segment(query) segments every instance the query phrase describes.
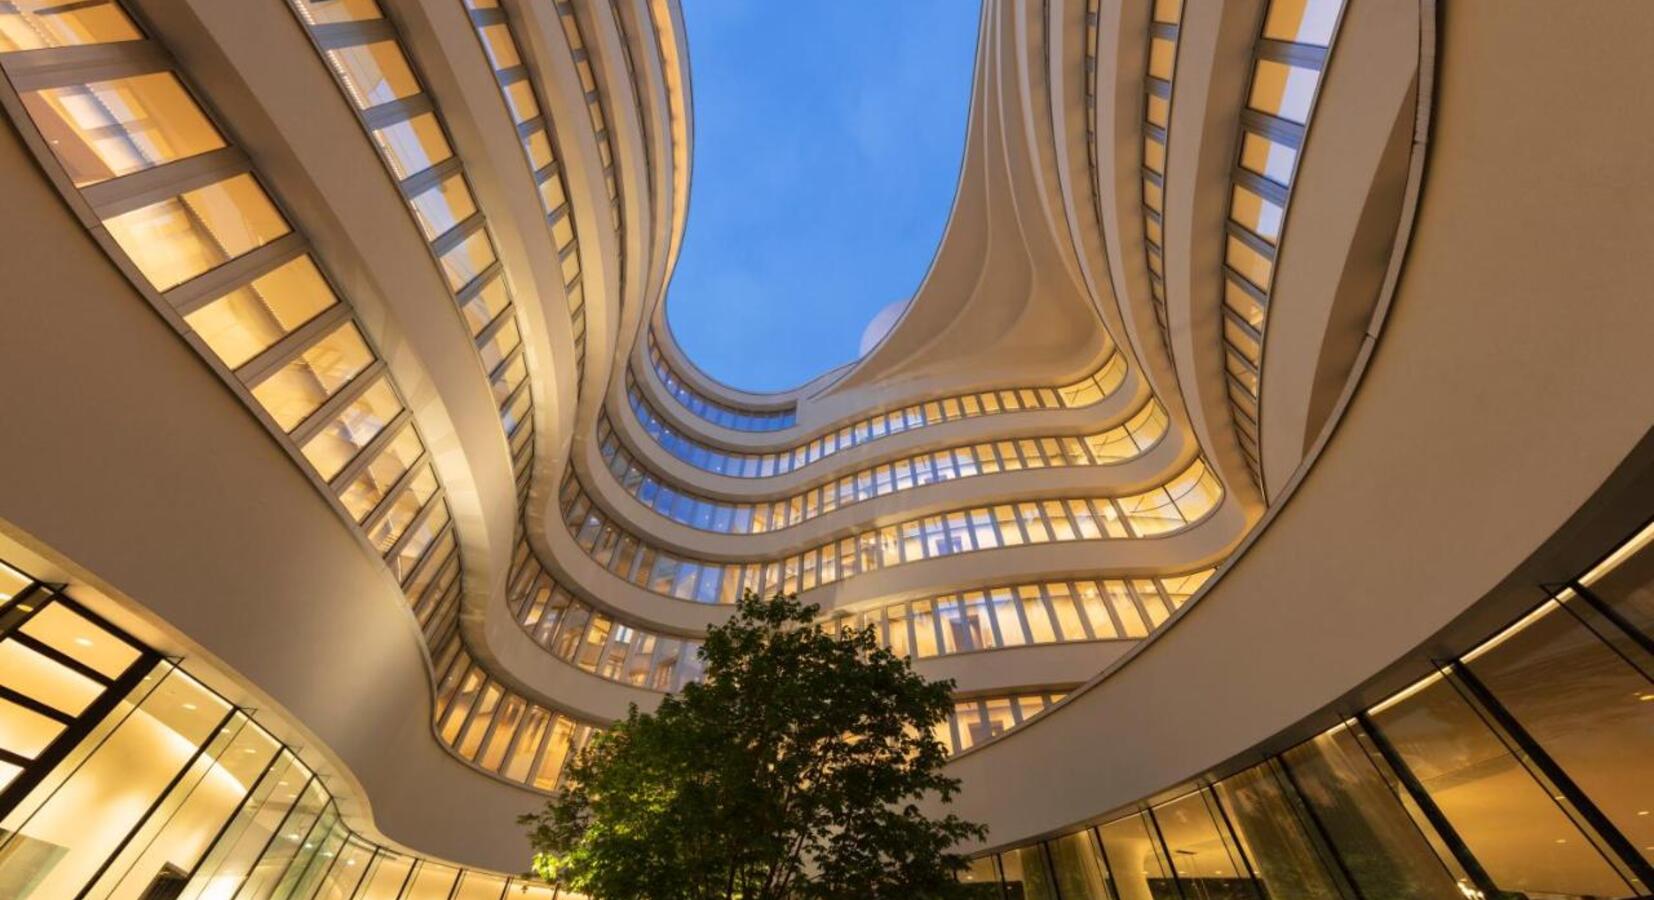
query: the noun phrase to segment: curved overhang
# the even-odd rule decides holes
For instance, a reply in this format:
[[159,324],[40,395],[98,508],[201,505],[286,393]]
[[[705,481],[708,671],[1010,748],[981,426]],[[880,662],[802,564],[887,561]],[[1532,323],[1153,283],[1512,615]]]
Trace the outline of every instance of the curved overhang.
[[[1439,37],[1443,66],[1435,94],[1436,122],[1417,220],[1387,325],[1333,431],[1312,448],[1309,462],[1259,529],[1172,623],[1035,722],[960,757],[948,769],[965,783],[952,812],[993,823],[992,845],[1010,844],[1087,821],[1306,736],[1429,671],[1429,660],[1458,654],[1533,605],[1540,584],[1567,580],[1645,520],[1654,487],[1649,426],[1654,414],[1640,338],[1654,322],[1641,287],[1653,272],[1635,244],[1651,231],[1644,208],[1614,198],[1649,190],[1649,167],[1630,141],[1583,138],[1603,134],[1610,111],[1648,104],[1638,93],[1647,61],[1626,39],[1604,49],[1602,23],[1577,18],[1563,28],[1539,4],[1490,23],[1461,11],[1443,10]],[[1518,107],[1483,103],[1486,73],[1497,71],[1527,100]],[[1587,102],[1561,85],[1586,72],[1605,88]],[[1588,298],[1577,291],[1579,272],[1593,273]],[[1542,159],[1550,178],[1524,177]],[[1564,347],[1592,349],[1558,358]]]

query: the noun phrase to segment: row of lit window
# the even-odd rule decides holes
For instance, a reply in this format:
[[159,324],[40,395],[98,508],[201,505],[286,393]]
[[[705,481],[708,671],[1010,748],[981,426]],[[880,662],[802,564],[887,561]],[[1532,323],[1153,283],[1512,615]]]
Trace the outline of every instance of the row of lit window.
[[[104,226],[141,275],[248,389],[274,423],[285,432],[382,554],[396,576],[431,647],[454,640],[461,587],[455,531],[427,452],[387,373],[282,214],[238,156],[225,164],[181,170],[179,194],[104,218]],[[73,64],[52,68],[49,82],[24,80],[24,104],[95,210],[120,201],[132,179],[141,178],[147,195],[171,182],[179,161],[226,150],[224,139],[160,57],[124,42],[108,55],[139,74],[94,83],[75,79]],[[73,12],[22,10],[5,15],[6,33],[137,42],[142,36],[117,5],[101,4]],[[378,13],[371,0],[359,0],[346,9],[325,3],[326,10],[362,17]],[[526,426],[513,432],[513,448],[522,450],[530,431]],[[95,57],[84,65],[111,67],[107,60]],[[220,178],[219,166],[237,173]]]
[[504,779],[544,791],[555,790],[571,760],[600,729],[533,702],[501,684],[470,656],[456,635],[437,655],[435,666],[438,678],[434,715],[435,730],[442,743],[461,758]]
[[1162,338],[1170,352],[1170,332],[1166,312],[1163,234],[1165,171],[1169,139],[1170,112],[1183,0],[1155,0],[1151,18],[1145,92],[1145,109],[1142,172],[1142,194],[1147,263],[1154,310]]
[[1139,639],[1160,626],[1208,580],[1214,570],[1205,569],[1190,574],[1147,578],[1056,581],[973,590],[896,603],[836,618],[835,625],[874,629],[878,643],[898,655],[924,659],[951,654],[1010,647],[1093,640]]
[[965,880],[1005,884],[1008,896],[1037,900],[1177,896],[1344,898],[1349,897],[1511,897],[1624,898],[1648,896],[1654,856],[1654,786],[1646,764],[1654,752],[1654,608],[1647,600],[1654,559],[1645,554],[1617,579],[1604,576],[1578,592],[1569,589],[1458,660],[1439,664],[1438,672],[1312,739],[1227,778],[1123,817],[1045,842],[976,860]]
[[63,743],[84,732],[86,719],[99,717],[135,683],[134,678],[157,658],[118,630],[0,561],[0,813],[36,783],[28,774],[36,765],[47,764],[64,751]]
[[951,756],[1000,735],[1027,722],[1064,698],[1065,692],[1041,692],[956,700],[953,708],[945,719],[934,726],[933,734]]
[[525,541],[519,541],[507,595],[508,608],[532,639],[562,661],[603,678],[657,691],[678,691],[686,682],[700,678],[699,640],[657,633],[630,625],[596,609],[562,587],[538,562]]
[[512,19],[497,0],[465,0],[473,26],[481,41],[515,127],[523,152],[534,178],[556,252],[570,316],[576,354],[577,390],[582,386],[586,352],[586,312],[580,248],[561,153],[544,106],[538,96],[514,34]]
[[665,484],[621,445],[607,419],[600,420],[598,432],[603,458],[622,487],[644,505],[670,519],[697,529],[724,533],[755,534],[780,530],[864,501],[929,484],[1005,471],[1114,464],[1135,458],[1153,447],[1166,432],[1167,416],[1152,398],[1123,425],[1091,435],[1026,438],[966,445],[911,456],[867,468],[779,500],[749,503],[729,503],[710,500]]
[[654,331],[650,329],[647,335],[647,350],[652,368],[660,383],[683,407],[697,416],[711,423],[736,430],[759,432],[775,431],[796,425],[796,404],[785,409],[764,411],[740,409],[707,397],[678,378],[658,344]]
[[[830,619],[835,627],[873,628],[877,642],[898,655],[921,659],[980,650],[1076,641],[1142,638],[1166,621],[1213,574],[1210,569],[1184,575],[1133,579],[1058,581],[958,592],[892,604]],[[631,625],[598,610],[563,588],[537,561],[524,541],[519,541],[506,600],[513,615],[530,636],[559,659],[600,677],[652,690],[675,691],[701,675],[698,640],[657,633]]]
[[642,181],[646,194],[650,199],[649,206],[653,207],[654,187],[654,169],[652,148],[655,143],[652,121],[645,106],[643,83],[639,79],[622,0],[609,0],[609,5],[620,39],[620,45],[629,83],[633,86],[632,94],[635,109],[642,132],[645,151],[642,155],[646,176]]
[[1099,20],[1100,14],[1100,0],[1087,0],[1085,16],[1084,43],[1084,64],[1082,69],[1083,91],[1086,113],[1086,147],[1088,170],[1095,210],[1099,224],[1103,221],[1103,205],[1098,155],[1098,99],[1096,90],[1100,36]]
[[602,98],[594,71],[591,55],[591,45],[585,38],[574,4],[565,0],[556,3],[556,10],[564,33],[573,55],[591,126],[596,137],[604,175],[606,192],[611,205],[612,220],[617,234],[623,231],[619,183],[616,172],[615,153]]
[[963,394],[917,404],[862,419],[783,452],[749,453],[715,448],[676,431],[654,408],[639,390],[629,369],[627,373],[627,396],[635,417],[647,434],[676,458],[707,471],[737,477],[766,477],[788,473],[837,453],[890,435],[957,420],[1010,412],[1072,408],[1092,405],[1111,395],[1125,380],[1127,366],[1123,354],[1115,353],[1096,372],[1081,381],[1058,388],[1023,388]]
[[683,558],[657,549],[617,524],[592,503],[571,472],[560,492],[560,509],[574,541],[600,565],[617,576],[658,594],[703,603],[733,603],[744,589],[764,595],[805,591],[861,574],[916,561],[1023,544],[1150,537],[1177,531],[1203,518],[1222,500],[1222,486],[1199,458],[1163,486],[1130,496],[1057,499],[958,509],[869,530],[767,563],[723,564]]
[[[533,443],[518,433],[532,429],[532,399],[524,351],[510,288],[503,274],[485,217],[476,205],[461,162],[454,152],[432,97],[424,89],[392,23],[386,19],[375,0],[290,0],[372,139],[435,256],[452,296],[474,339],[513,451],[513,462],[521,494],[526,494]],[[519,104],[534,103],[526,82],[515,82],[523,88],[512,95]]]
[[425,579],[438,565],[427,558],[451,528],[449,511],[426,449],[383,361],[376,356],[348,305],[341,302],[306,244],[266,192],[244,156],[231,147],[166,59],[112,2],[66,11],[45,7],[7,12],[9,43],[31,34],[40,53],[67,53],[64,41],[105,41],[96,53],[81,53],[47,66],[37,54],[14,73],[14,54],[0,55],[35,126],[137,277],[133,280],[217,361],[246,390],[269,425],[283,435],[378,550],[416,604],[422,602]]
[[[211,898],[237,896],[401,898],[412,900],[499,900],[508,895],[553,900],[551,886],[491,873],[470,871],[381,847],[348,827],[325,781],[257,721],[169,660],[65,598],[0,563],[0,883],[14,888],[7,896],[42,898],[85,896]],[[107,20],[108,8],[82,6],[56,16],[90,15],[94,23]],[[17,20],[0,11],[0,35]]]
[[1260,431],[1260,379],[1270,291],[1293,180],[1321,77],[1343,6],[1343,0],[1271,0],[1258,43],[1247,104],[1243,114],[1225,243],[1223,331],[1229,402],[1240,443],[1255,482],[1262,486]]

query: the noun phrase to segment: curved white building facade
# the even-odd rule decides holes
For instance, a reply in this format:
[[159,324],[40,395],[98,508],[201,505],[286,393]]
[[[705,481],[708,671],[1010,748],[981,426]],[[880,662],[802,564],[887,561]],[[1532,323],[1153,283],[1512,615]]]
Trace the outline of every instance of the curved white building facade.
[[796,592],[832,622],[868,625],[927,676],[957,679],[955,713],[939,732],[964,787],[955,810],[991,828],[967,876],[985,896],[1056,898],[1636,897],[1654,891],[1654,591],[1650,216],[1648,8],[1643,5],[1336,0],[986,0],[963,164],[952,216],[928,276],[857,362],[777,395],[740,392],[703,375],[672,340],[662,303],[684,227],[694,112],[681,10],[670,0],[96,0],[0,4],[0,285],[0,423],[0,896],[553,898],[557,887],[521,881],[527,845],[514,820],[557,789],[566,760],[608,723],[699,676],[695,649],[743,590]]

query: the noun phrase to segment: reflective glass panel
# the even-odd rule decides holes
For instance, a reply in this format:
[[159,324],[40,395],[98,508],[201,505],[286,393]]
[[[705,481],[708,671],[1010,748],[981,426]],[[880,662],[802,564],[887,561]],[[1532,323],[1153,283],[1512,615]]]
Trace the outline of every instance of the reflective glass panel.
[[116,3],[101,0],[65,4],[60,0],[11,0],[0,8],[0,52],[105,43],[140,39],[142,35]]
[[20,95],[33,120],[74,183],[82,187],[223,147],[225,142],[175,76],[165,71],[28,92]]
[[229,367],[236,368],[337,301],[309,256],[305,255],[290,261],[194,311],[185,317],[187,323]]
[[254,396],[284,431],[290,431],[373,361],[373,356],[353,322],[344,322],[251,389]]
[[1496,884],[1504,890],[1535,894],[1623,896],[1628,888],[1543,787],[1495,735],[1447,679],[1439,677],[1399,701],[1372,710],[1372,720]]
[[104,223],[110,235],[157,290],[164,291],[288,233],[289,226],[251,175],[241,174],[108,219]]

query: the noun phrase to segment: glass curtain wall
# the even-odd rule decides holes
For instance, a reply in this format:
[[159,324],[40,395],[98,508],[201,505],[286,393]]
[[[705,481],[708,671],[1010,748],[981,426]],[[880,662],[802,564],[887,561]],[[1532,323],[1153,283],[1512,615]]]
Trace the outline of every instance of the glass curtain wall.
[[[1590,572],[1554,589],[1538,608],[1461,657],[1439,663],[1436,673],[1300,745],[1211,784],[1091,828],[997,855],[995,862],[1005,896],[1153,900],[1160,898],[1486,898],[1570,900],[1647,897],[1654,880],[1654,780],[1648,776],[1654,753],[1654,623],[1643,614],[1654,589],[1654,526],[1650,526]],[[990,882],[995,868],[978,859],[970,874],[974,883]]]
[[[41,136],[40,163],[75,187],[64,192],[90,229],[100,225],[108,237],[102,244],[141,295],[173,322],[330,499],[381,553],[433,647],[457,626],[459,546],[444,491],[413,417],[350,303],[239,148],[235,147],[166,53],[117,2],[52,3],[0,3],[0,61],[26,115],[17,117],[18,128]],[[376,58],[397,73],[393,46]],[[388,75],[382,90],[396,93],[405,83]],[[378,9],[370,0],[360,0],[352,15]],[[514,436],[526,461],[527,429]],[[345,7],[334,1],[327,9],[342,15]]]
[[[1061,581],[988,588],[891,603],[858,613],[844,613],[823,620],[838,628],[872,628],[879,646],[919,659],[1018,646],[1094,640],[1136,640],[1162,624],[1204,584],[1214,570],[1206,569],[1187,574],[1130,579]],[[661,633],[595,607],[559,583],[537,560],[520,534],[506,599],[515,619],[535,642],[562,661],[603,678],[653,690],[675,691],[700,675],[698,638]]]
[[765,453],[750,453],[715,447],[678,432],[670,421],[659,413],[640,389],[629,367],[626,373],[628,403],[644,431],[671,455],[706,471],[738,477],[756,478],[785,474],[841,451],[895,434],[957,420],[1004,413],[1086,407],[1110,397],[1124,382],[1128,371],[1124,356],[1115,351],[1096,372],[1074,383],[1057,387],[1026,387],[957,395],[915,404],[859,420],[787,450]]
[[740,534],[765,533],[791,527],[859,502],[939,482],[1025,469],[1114,465],[1140,457],[1158,445],[1167,430],[1168,418],[1160,404],[1151,398],[1121,425],[1092,434],[1049,436],[999,440],[949,447],[869,466],[793,495],[769,501],[738,503],[716,501],[668,483],[645,461],[635,457],[621,442],[607,417],[600,418],[597,431],[602,457],[619,485],[648,508],[669,519],[705,531]]
[[[492,231],[480,209],[442,117],[396,27],[374,0],[290,0],[290,5],[310,35],[400,191],[439,268],[456,307],[471,336],[498,410],[517,478],[519,502],[526,499],[531,470],[533,418],[532,397],[515,298],[498,259]],[[534,102],[525,82],[512,82],[522,88],[514,97],[523,109]],[[523,142],[534,142],[534,134],[518,134]]]
[[126,900],[261,898],[404,898],[410,900],[519,897],[552,900],[558,893],[549,885],[403,855],[347,827],[323,777],[250,716],[196,679],[181,661],[165,658],[55,589],[0,562],[0,898],[34,900],[80,897]]
[[572,471],[564,478],[559,505],[565,526],[579,547],[610,572],[652,592],[692,602],[730,604],[746,589],[765,595],[780,592],[790,594],[897,565],[998,548],[1047,543],[1151,538],[1178,532],[1204,519],[1224,498],[1221,484],[1202,459],[1196,459],[1162,486],[1124,497],[1085,497],[1018,502],[951,510],[862,532],[779,559],[744,563],[723,563],[683,558],[656,548],[609,517],[589,496]]
[[1271,0],[1264,15],[1261,34],[1255,45],[1251,84],[1240,124],[1239,150],[1232,176],[1231,202],[1225,227],[1223,337],[1229,403],[1236,431],[1254,481],[1262,488],[1260,432],[1262,367],[1271,290],[1296,170],[1345,0]]
[[735,430],[761,432],[781,430],[796,425],[796,404],[789,404],[785,409],[769,410],[756,410],[739,408],[709,397],[692,387],[677,375],[658,343],[652,327],[647,334],[647,351],[651,367],[660,383],[685,409],[710,423]]

